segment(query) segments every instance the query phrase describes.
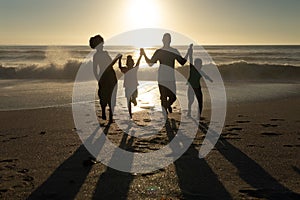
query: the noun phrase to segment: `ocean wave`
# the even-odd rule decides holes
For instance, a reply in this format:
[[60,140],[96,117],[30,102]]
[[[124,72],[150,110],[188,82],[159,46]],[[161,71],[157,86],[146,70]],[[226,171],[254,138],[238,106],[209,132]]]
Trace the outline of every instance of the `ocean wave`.
[[281,65],[257,63],[253,63],[242,61],[238,61],[240,62],[235,62],[228,64],[224,64],[218,65],[219,70],[224,80],[277,80],[296,81],[300,81],[300,67],[286,64]]
[[[256,63],[251,63],[244,61],[237,62],[233,62],[228,64],[223,64],[217,65],[222,77],[225,81],[244,80],[261,81],[265,80],[292,81],[300,81],[300,67],[291,65],[279,65]],[[73,60],[62,65],[54,64],[49,64],[44,66],[32,65],[28,65],[21,67],[9,67],[0,65],[0,78],[3,79],[58,79],[75,80],[76,75],[78,70],[82,64],[82,62]],[[157,68],[140,68],[138,72],[138,78],[141,80],[149,80],[153,81],[157,80]],[[179,67],[175,68],[186,78],[189,76],[189,69],[188,65],[183,67]],[[123,75],[116,66],[116,73],[119,78]],[[91,61],[84,65],[88,65],[86,70],[92,70],[89,68],[92,68]],[[212,63],[204,66],[204,69],[211,67]]]
[[45,53],[45,50],[15,50],[5,49],[3,50],[4,49],[0,50],[0,55],[3,54],[38,54]]
[[31,61],[42,60],[46,59],[46,58],[45,54],[35,55],[12,55],[8,54],[6,55],[0,55],[0,60],[9,60],[17,62],[20,61]]
[[[281,63],[275,63],[264,61],[256,61],[258,60],[252,61],[248,61],[245,59],[238,59],[240,60],[236,60],[229,62],[222,62],[217,64],[218,67],[231,66],[258,66],[265,67],[263,66],[284,67],[300,67],[300,62],[299,65],[295,65],[283,62]],[[284,60],[283,58],[282,60]]]
[[46,58],[46,56],[45,51],[39,50],[0,50],[0,59],[1,61],[6,60],[16,61],[23,60],[30,61],[30,60],[34,61],[37,60],[42,60]]
[[0,66],[0,78],[5,79],[59,79],[74,80],[77,72],[79,68],[82,63],[77,61],[68,61],[68,62],[63,65],[63,66],[55,64],[49,64],[44,66],[32,65],[27,65],[23,67],[5,67],[1,65]]

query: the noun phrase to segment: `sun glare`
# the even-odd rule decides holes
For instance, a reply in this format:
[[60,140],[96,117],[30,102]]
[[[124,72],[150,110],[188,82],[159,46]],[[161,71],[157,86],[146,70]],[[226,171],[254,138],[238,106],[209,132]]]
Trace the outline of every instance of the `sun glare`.
[[[140,55],[140,48],[138,47],[135,48],[137,49],[133,52],[133,56],[132,54],[134,60],[137,61]],[[146,54],[147,55],[151,57],[152,57],[153,53],[154,55],[154,49],[153,51],[150,47],[150,50],[147,46],[144,50],[145,50]],[[139,67],[142,68],[148,68],[149,66],[145,61],[144,59],[141,59]],[[153,67],[157,65],[155,63],[155,65]]]
[[127,18],[128,22],[126,23],[130,24],[131,28],[136,28],[134,29],[150,27],[155,27],[159,25],[159,20],[160,16],[159,7],[157,4],[156,0],[131,0],[129,4],[127,5],[128,7],[128,16]]

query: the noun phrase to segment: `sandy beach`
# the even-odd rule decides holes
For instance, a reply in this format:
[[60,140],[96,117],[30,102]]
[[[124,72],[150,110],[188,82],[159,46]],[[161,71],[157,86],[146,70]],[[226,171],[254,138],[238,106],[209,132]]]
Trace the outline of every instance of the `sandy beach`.
[[300,11],[300,0],[271,1],[203,0],[184,1],[178,0],[128,0],[64,1],[2,0],[0,6],[0,200],[206,200],[300,200]]
[[[1,125],[0,139],[1,145],[0,168],[0,199],[299,199],[300,187],[300,134],[299,103],[300,97],[291,97],[285,99],[281,99],[260,102],[234,103],[229,104],[224,128],[220,139],[215,147],[205,159],[198,159],[198,150],[201,145],[209,120],[209,110],[205,110],[203,115],[205,119],[201,122],[197,136],[188,150],[174,163],[163,169],[147,174],[131,174],[117,171],[94,161],[83,145],[78,136],[74,125],[71,108],[66,107],[58,108],[50,108],[16,111],[0,111]],[[159,134],[148,139],[143,140],[126,136],[114,123],[109,126],[104,125],[109,139],[114,143],[127,151],[140,152],[146,152],[156,150],[167,144],[174,135],[179,125],[180,113],[175,112],[169,115],[169,121]],[[145,127],[147,123],[145,111],[134,115],[135,122]]]

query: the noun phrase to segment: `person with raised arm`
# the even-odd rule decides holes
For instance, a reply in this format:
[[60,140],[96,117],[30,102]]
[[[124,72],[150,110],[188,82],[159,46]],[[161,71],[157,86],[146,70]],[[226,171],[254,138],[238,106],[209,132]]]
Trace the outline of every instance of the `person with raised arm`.
[[132,114],[131,103],[133,103],[135,107],[137,105],[137,101],[136,99],[138,95],[138,91],[137,86],[138,86],[137,73],[142,55],[140,51],[140,55],[138,59],[136,65],[134,62],[131,55],[128,55],[127,58],[126,63],[126,67],[121,65],[123,64],[121,62],[122,57],[119,58],[119,67],[122,73],[124,73],[124,83],[123,85],[125,89],[125,94],[127,101],[127,103],[129,114],[130,119],[132,119]]
[[190,68],[189,72],[188,85],[188,89],[187,93],[188,99],[188,109],[187,116],[191,118],[191,107],[194,101],[194,96],[196,96],[198,103],[198,115],[201,120],[201,116],[203,107],[203,95],[202,93],[200,81],[203,75],[207,80],[212,81],[209,76],[208,76],[201,70],[202,68],[202,61],[200,58],[196,58],[194,62],[193,57],[193,44],[191,44],[188,52],[189,56]]
[[113,68],[113,66],[117,61],[120,58],[121,54],[119,54],[112,60],[108,52],[103,50],[104,40],[99,34],[95,36],[90,38],[89,43],[91,48],[97,50],[93,57],[93,72],[95,77],[98,81],[98,94],[100,102],[102,113],[102,119],[106,121],[106,114],[105,110],[107,105],[109,106],[109,123],[113,123],[113,115],[114,109],[116,102],[116,95],[117,91],[113,89],[117,86],[117,79],[116,74]]
[[[186,64],[188,54],[184,57],[182,57],[177,49],[170,46],[171,42],[171,36],[169,33],[165,33],[162,40],[163,44],[163,47],[155,51],[151,59],[147,57],[146,53],[145,53],[144,49],[141,49],[147,63],[150,67],[158,61],[159,61],[158,78],[158,83],[160,94],[161,104],[164,109],[163,110],[165,117],[170,113],[172,113],[172,105],[176,100],[176,91],[175,74],[174,70],[175,66],[175,60],[182,65]],[[171,69],[171,74],[169,69]]]

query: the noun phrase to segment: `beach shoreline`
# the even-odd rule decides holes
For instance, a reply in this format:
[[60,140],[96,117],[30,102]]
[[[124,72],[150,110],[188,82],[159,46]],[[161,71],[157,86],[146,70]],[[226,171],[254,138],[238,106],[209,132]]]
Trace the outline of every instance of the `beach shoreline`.
[[[161,170],[152,173],[134,175],[114,170],[99,163],[95,164],[90,161],[91,156],[85,149],[76,132],[73,120],[71,108],[67,107],[12,111],[0,111],[2,125],[0,136],[1,141],[0,178],[0,198],[5,199],[45,199],[91,199],[96,198],[151,199],[175,199],[205,197],[216,199],[254,199],[276,197],[296,197],[300,192],[299,188],[300,166],[299,160],[300,150],[300,143],[299,96],[290,98],[256,102],[232,103],[228,105],[225,125],[220,139],[215,147],[203,161],[196,157],[200,140],[195,140],[186,153],[174,163]],[[142,150],[157,145],[149,140],[149,144],[143,144],[133,141],[130,146],[124,147],[131,151]],[[209,122],[209,110],[204,110],[203,126],[207,126]],[[120,135],[120,131],[113,123],[108,131],[114,135]],[[180,115],[179,113],[174,113],[169,116],[177,123]],[[162,144],[167,143],[165,137],[159,136]],[[161,135],[167,134],[167,129],[162,129]],[[196,137],[203,137],[203,130]]]

